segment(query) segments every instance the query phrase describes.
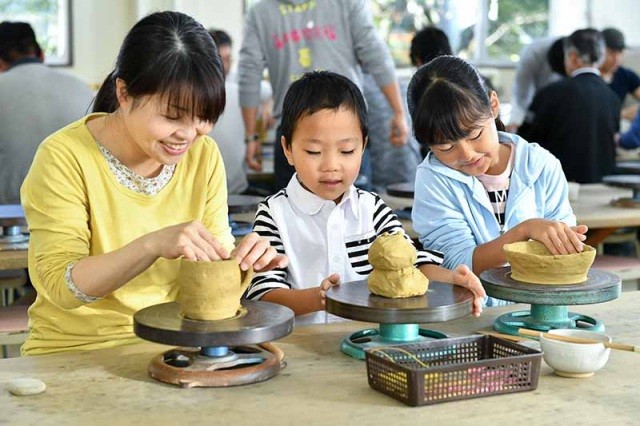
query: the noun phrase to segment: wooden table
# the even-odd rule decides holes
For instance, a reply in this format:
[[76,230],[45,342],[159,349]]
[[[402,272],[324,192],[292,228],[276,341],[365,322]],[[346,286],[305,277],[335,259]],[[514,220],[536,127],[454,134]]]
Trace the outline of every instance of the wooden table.
[[593,246],[597,246],[617,229],[623,227],[640,227],[640,208],[615,207],[610,204],[612,200],[619,198],[632,196],[632,191],[628,189],[612,187],[602,184],[584,184],[580,186],[578,200],[570,202],[576,216],[578,224],[583,224],[588,226],[590,230],[586,243]]
[[28,266],[28,250],[5,250],[0,252],[0,270],[22,269],[26,269]]
[[[278,343],[286,355],[287,368],[274,378],[262,383],[232,388],[182,389],[157,382],[147,376],[146,370],[149,359],[167,347],[147,343],[105,350],[0,360],[0,383],[19,377],[37,377],[47,384],[47,391],[40,395],[25,397],[11,396],[5,389],[0,394],[0,419],[13,424],[204,424],[334,424],[377,424],[386,425],[409,424],[497,424],[599,424],[637,424],[640,413],[637,397],[640,380],[640,353],[613,351],[607,365],[591,379],[570,379],[557,377],[543,361],[538,389],[534,391],[438,404],[426,407],[412,408],[370,388],[367,383],[365,363],[338,352],[339,343],[345,335],[366,326],[362,323],[346,322],[300,328]],[[614,301],[596,305],[578,306],[576,310],[603,320],[609,333],[623,343],[640,344],[639,310],[640,292],[631,292]],[[499,314],[524,308],[523,304],[486,309],[480,319],[469,317],[451,322],[434,324],[433,328],[455,335],[467,335],[480,328],[489,326]]]

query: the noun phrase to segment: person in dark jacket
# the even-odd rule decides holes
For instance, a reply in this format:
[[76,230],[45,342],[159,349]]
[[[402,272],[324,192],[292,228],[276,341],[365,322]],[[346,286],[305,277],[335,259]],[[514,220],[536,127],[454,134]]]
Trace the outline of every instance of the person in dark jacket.
[[518,133],[524,138],[532,142],[537,142],[547,149],[559,159],[568,180],[580,183],[593,183],[600,182],[603,176],[613,173],[615,164],[615,147],[614,136],[618,132],[621,103],[615,93],[609,88],[601,77],[598,67],[604,59],[605,45],[601,32],[593,29],[582,29],[574,32],[565,40],[565,67],[569,78],[550,84],[537,93],[528,111],[523,124]]

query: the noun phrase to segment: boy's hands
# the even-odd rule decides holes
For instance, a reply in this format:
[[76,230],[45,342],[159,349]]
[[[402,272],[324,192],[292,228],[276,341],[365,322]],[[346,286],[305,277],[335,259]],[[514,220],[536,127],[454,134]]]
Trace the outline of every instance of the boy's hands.
[[319,300],[320,308],[317,310],[324,310],[325,306],[326,292],[332,287],[339,285],[340,281],[340,278],[338,274],[333,274],[323,280],[321,284],[318,288],[319,292]]
[[472,312],[474,316],[479,317],[482,311],[483,300],[486,296],[486,293],[478,277],[465,265],[459,265],[453,272],[453,278],[452,283],[459,286],[469,289],[473,293],[474,297],[472,308]]
[[562,255],[578,253],[583,251],[584,247],[583,243],[586,239],[587,226],[582,225],[571,227],[563,222],[540,219],[531,219],[521,223],[525,230],[526,237],[543,243],[553,255]]

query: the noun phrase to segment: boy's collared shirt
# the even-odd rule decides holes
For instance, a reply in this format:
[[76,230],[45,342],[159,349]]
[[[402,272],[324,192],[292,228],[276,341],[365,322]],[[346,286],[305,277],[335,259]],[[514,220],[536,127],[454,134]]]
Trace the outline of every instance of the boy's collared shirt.
[[[256,274],[247,293],[247,299],[259,300],[266,292],[279,288],[292,289],[304,289],[319,286],[323,279],[335,273],[339,274],[341,284],[366,279],[372,269],[368,261],[368,250],[377,236],[387,232],[404,232],[396,216],[377,194],[361,190],[351,186],[338,203],[320,198],[303,187],[295,174],[286,188],[268,198],[259,205],[253,229],[268,240],[279,253],[288,255],[290,265],[286,268]],[[298,325],[326,322],[336,318],[323,312],[317,312],[295,318]],[[433,251],[419,251],[416,266],[424,264],[441,264],[443,260],[441,253]]]

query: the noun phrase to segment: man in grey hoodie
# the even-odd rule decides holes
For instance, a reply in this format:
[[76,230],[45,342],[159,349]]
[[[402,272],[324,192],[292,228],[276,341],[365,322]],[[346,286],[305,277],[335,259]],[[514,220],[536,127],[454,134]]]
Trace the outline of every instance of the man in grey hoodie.
[[20,204],[20,187],[30,167],[37,148],[44,139],[53,132],[85,115],[89,109],[93,94],[88,85],[71,75],[48,67],[43,64],[44,55],[37,41],[32,27],[27,22],[0,22],[0,183],[0,204]]
[[250,168],[260,171],[260,143],[255,126],[256,109],[260,102],[260,84],[265,66],[267,68],[274,95],[274,117],[278,124],[275,145],[275,158],[276,190],[285,187],[293,173],[284,156],[280,142],[279,123],[284,97],[290,83],[306,72],[316,70],[328,70],[344,75],[362,88],[361,65],[372,75],[393,111],[389,140],[393,145],[400,146],[406,143],[408,131],[392,58],[387,48],[376,33],[370,12],[370,6],[368,0],[262,0],[248,11],[244,23],[244,31],[239,64],[239,95],[245,127],[246,161]]

